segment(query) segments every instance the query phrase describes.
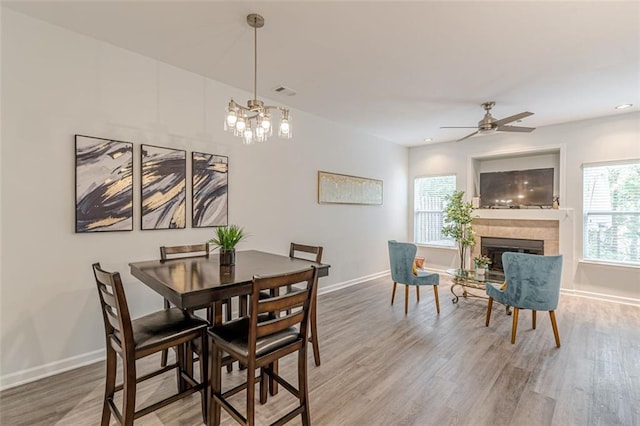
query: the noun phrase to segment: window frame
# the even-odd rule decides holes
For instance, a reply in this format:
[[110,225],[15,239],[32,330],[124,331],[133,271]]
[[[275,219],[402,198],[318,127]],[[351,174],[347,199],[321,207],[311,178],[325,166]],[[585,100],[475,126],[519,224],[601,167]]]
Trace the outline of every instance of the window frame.
[[[418,213],[440,213],[443,218],[445,209],[443,205],[442,210],[422,210],[418,211],[416,204],[416,187],[419,180],[434,178],[443,178],[448,177],[453,178],[453,187],[451,193],[455,192],[457,189],[457,174],[453,173],[441,173],[443,174],[423,175],[415,176],[413,180],[413,187],[412,191],[413,201],[413,232],[412,239],[415,244],[420,246],[437,248],[442,249],[457,250],[456,242],[450,237],[444,237],[439,240],[433,240],[425,242],[417,242],[418,224]],[[450,243],[441,243],[444,241],[448,241]]]
[[[582,164],[582,194],[582,251],[581,262],[596,264],[640,268],[640,259],[637,261],[613,260],[589,255],[589,215],[608,215],[611,219],[615,216],[636,216],[640,217],[640,209],[636,210],[627,210],[599,209],[587,210],[586,204],[587,200],[585,196],[586,184],[585,174],[586,170],[599,167],[606,167],[632,165],[640,166],[640,158],[635,159],[617,160],[612,161],[585,163]],[[640,198],[640,191],[637,196]]]

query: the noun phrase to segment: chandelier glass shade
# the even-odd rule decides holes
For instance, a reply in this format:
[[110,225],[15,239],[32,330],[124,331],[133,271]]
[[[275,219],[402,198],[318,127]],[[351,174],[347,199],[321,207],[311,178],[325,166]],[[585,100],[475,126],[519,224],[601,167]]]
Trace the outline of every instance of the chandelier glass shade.
[[264,19],[261,15],[255,14],[251,14],[247,16],[247,22],[254,30],[254,99],[248,100],[246,106],[240,104],[231,99],[226,109],[226,115],[224,123],[224,129],[234,133],[234,135],[242,138],[244,144],[249,144],[266,141],[273,134],[272,113],[280,111],[280,120],[278,132],[278,136],[288,139],[292,137],[291,119],[288,108],[277,106],[266,105],[261,101],[257,99],[257,29],[264,26]]

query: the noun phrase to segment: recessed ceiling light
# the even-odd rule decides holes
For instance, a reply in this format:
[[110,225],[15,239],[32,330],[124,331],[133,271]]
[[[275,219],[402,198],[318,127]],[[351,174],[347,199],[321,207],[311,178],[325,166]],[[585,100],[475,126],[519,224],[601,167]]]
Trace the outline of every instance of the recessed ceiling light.
[[425,137],[424,142],[431,142],[434,140],[431,138],[426,138]]
[[622,105],[618,105],[614,108],[617,109],[625,109],[629,108],[633,106],[633,104],[620,104]]

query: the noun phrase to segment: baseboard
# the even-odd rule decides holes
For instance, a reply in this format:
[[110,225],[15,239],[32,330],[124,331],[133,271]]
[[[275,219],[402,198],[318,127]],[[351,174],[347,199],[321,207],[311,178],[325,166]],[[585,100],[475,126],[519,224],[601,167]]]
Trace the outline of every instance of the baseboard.
[[350,280],[339,283],[334,284],[327,286],[320,287],[318,290],[318,294],[320,295],[329,293],[366,282],[375,279],[383,277],[390,274],[390,270],[386,270],[388,271],[384,271]]
[[609,302],[628,305],[635,306],[640,306],[640,299],[629,298],[625,297],[616,296],[590,292],[577,290],[564,289],[560,288],[560,294],[573,296],[586,298],[596,300]]
[[43,365],[0,376],[0,391],[15,387],[21,385],[61,373],[101,361],[105,359],[105,350],[101,349],[69,358]]

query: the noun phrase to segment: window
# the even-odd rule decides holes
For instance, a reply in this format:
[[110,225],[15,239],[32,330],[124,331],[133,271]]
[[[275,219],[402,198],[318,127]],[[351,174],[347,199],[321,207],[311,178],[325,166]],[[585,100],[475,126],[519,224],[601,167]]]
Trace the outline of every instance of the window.
[[602,165],[584,165],[583,170],[583,211],[584,215],[583,228],[584,236],[583,259],[588,260],[636,265],[640,265],[640,161],[636,160],[630,163],[621,163]]
[[442,232],[445,203],[445,196],[452,194],[456,189],[456,179],[455,175],[447,175],[445,176],[423,177],[415,179],[414,194],[414,242],[420,244],[424,244],[446,246],[454,246],[456,242],[450,237],[443,237]]

